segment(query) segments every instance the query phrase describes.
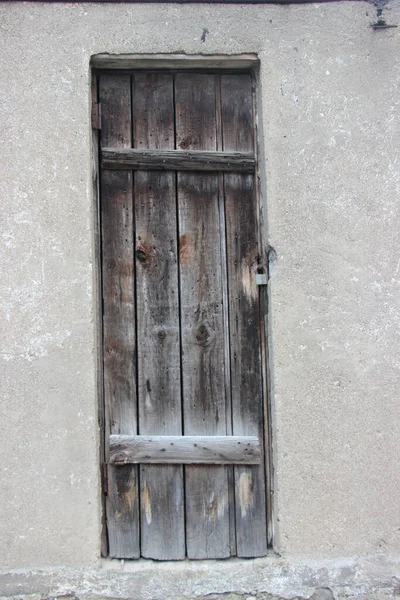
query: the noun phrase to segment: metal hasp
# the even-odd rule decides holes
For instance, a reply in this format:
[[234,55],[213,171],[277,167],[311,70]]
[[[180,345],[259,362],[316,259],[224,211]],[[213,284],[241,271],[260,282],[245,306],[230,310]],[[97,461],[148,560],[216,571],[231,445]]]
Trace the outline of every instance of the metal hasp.
[[267,285],[268,281],[267,276],[265,273],[257,273],[255,276],[255,281],[257,286],[260,286]]

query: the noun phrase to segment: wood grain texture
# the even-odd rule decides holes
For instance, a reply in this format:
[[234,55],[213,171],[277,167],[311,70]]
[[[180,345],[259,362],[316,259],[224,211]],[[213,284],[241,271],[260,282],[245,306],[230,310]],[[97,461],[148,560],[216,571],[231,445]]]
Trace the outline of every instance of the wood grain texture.
[[182,150],[216,151],[216,95],[217,75],[178,73],[175,77],[175,101],[176,123],[176,148]]
[[[258,288],[254,282],[260,260],[258,234],[258,209],[252,176],[241,174],[224,174],[227,232],[228,284],[230,295],[230,325],[233,434],[238,435],[258,435],[261,440],[263,431],[260,329]],[[237,554],[243,557],[265,556],[267,548],[264,465],[252,467],[235,467],[236,519]],[[251,76],[221,75],[221,97],[224,150],[253,151],[253,109]]]
[[145,72],[133,74],[133,102],[134,148],[152,152],[156,150],[165,151],[173,150],[175,135],[174,128],[173,75],[167,73]]
[[[92,164],[93,206],[94,238],[96,259],[95,264],[96,313],[96,342],[97,350],[96,357],[98,408],[98,422],[100,434],[100,474],[102,485],[101,503],[102,507],[101,522],[101,555],[105,558],[108,554],[107,526],[106,519],[106,472],[107,468],[105,454],[106,439],[105,434],[104,378],[103,359],[103,340],[102,307],[103,303],[102,292],[101,253],[100,204],[100,180],[99,157],[99,136],[97,124],[92,122]],[[92,101],[92,111],[98,104],[98,80],[96,75],[92,73],[91,87]]]
[[[106,432],[117,434],[137,434],[137,412],[135,346],[135,307],[134,288],[132,175],[128,172],[115,172],[103,170],[101,176],[102,279],[103,287],[103,322],[104,390],[106,417]],[[136,466],[125,466],[122,471],[110,465],[108,469],[108,494],[106,503],[109,550],[110,557],[135,558],[139,557],[139,521],[138,470]],[[101,144],[125,147],[131,145],[131,111],[130,78],[126,76],[116,76],[102,75],[99,84],[100,100],[102,104],[102,121]]]
[[254,177],[255,166],[252,79],[247,73],[134,72],[99,75],[102,110],[101,150],[102,155],[101,200],[104,377],[106,456],[109,472],[109,493],[106,504],[111,557],[129,558],[178,559],[224,558],[233,555],[252,557],[265,555],[267,546],[263,422],[263,373],[261,356],[262,316],[255,276],[261,264],[258,210]]
[[187,519],[186,536],[188,558],[192,559],[225,558],[230,557],[229,525],[227,467],[222,467],[189,465],[185,467],[186,483],[186,497]]
[[[135,174],[136,271],[139,415],[140,434],[177,435],[182,434],[179,310],[177,250],[176,175],[171,172],[140,171]],[[183,559],[185,555],[185,539],[183,477],[183,466],[142,466],[140,470],[141,504],[141,554],[145,557],[155,559]],[[174,137],[173,77],[169,74],[155,73],[135,73],[133,81],[133,108],[134,142],[136,147],[150,149],[174,149]]]
[[177,70],[182,69],[203,69],[207,68],[216,69],[248,69],[259,65],[259,58],[254,54],[243,54],[227,56],[225,55],[202,55],[192,56],[181,54],[136,54],[122,55],[99,54],[92,57],[91,62],[92,67],[98,69],[160,69],[160,68]]
[[[218,175],[219,195],[219,209],[221,260],[223,325],[224,335],[224,346],[225,354],[224,359],[225,381],[226,429],[228,435],[232,435],[233,428],[232,422],[231,384],[230,373],[231,370],[230,359],[229,316],[229,302],[228,279],[226,247],[226,228],[225,209],[224,186],[224,176],[221,171]],[[230,552],[231,556],[237,556],[236,543],[235,506],[234,477],[234,466],[227,466],[228,486],[229,533],[230,539]],[[221,151],[223,147],[222,124],[221,99],[221,81],[219,76],[217,81],[216,92],[216,136],[217,150]]]
[[132,436],[110,435],[110,463],[116,465],[148,463],[171,464],[260,464],[260,444],[258,438],[254,436],[165,436],[145,435]]
[[[226,435],[225,402],[224,343],[223,327],[221,265],[219,240],[218,177],[211,175],[179,174],[179,220],[181,247],[180,251],[182,347],[183,356],[184,430],[186,435],[203,434],[214,435]],[[229,556],[229,519],[227,473],[225,467],[199,467],[186,470],[187,551],[190,558],[217,558]],[[204,524],[199,530],[199,521]]]
[[[218,176],[210,174],[178,173],[178,194],[180,253],[180,274],[183,396],[184,400],[184,435],[226,435],[225,404],[224,343],[222,303],[221,250],[219,240],[219,229]],[[186,467],[186,518],[187,552],[189,558],[221,558],[230,556],[229,529],[228,481],[226,467]],[[216,93],[217,79],[215,75],[180,73],[175,76],[176,146],[185,150],[216,150]]]
[[175,170],[231,172],[254,172],[255,168],[254,153],[189,151],[177,150],[148,150],[104,148],[101,154],[101,164],[103,168],[125,170]]

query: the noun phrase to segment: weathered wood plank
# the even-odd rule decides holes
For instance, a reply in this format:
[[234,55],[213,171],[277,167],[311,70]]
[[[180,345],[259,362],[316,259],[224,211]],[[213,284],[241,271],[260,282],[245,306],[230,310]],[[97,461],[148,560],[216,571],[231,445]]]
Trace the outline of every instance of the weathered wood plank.
[[[134,288],[132,175],[128,172],[103,171],[101,175],[101,220],[102,242],[103,324],[104,387],[106,418],[106,433],[121,434],[137,434],[136,366],[135,361],[135,309]],[[109,464],[108,469],[108,494],[106,503],[109,550],[110,557],[135,558],[139,557],[138,467],[129,465],[120,470]],[[100,100],[102,104],[102,121],[101,144],[125,147],[131,145],[131,111],[130,78],[126,76],[116,76],[102,75],[99,84]]]
[[[135,192],[137,223],[136,242],[139,374],[139,413],[140,433],[177,434],[182,433],[180,382],[180,348],[177,257],[175,178],[173,173],[141,172],[135,176]],[[156,559],[177,559],[185,557],[185,537],[183,491],[183,467],[142,467],[140,480],[141,490],[141,552],[144,557]]]
[[191,56],[180,54],[160,54],[148,55],[144,54],[130,55],[119,55],[99,54],[92,57],[91,62],[92,67],[98,69],[147,69],[151,70],[163,68],[167,68],[176,70],[183,69],[205,69],[209,68],[214,69],[248,69],[259,65],[259,59],[255,54],[223,55],[203,55]]
[[[139,422],[140,434],[177,435],[182,434],[179,311],[177,252],[176,174],[171,172],[139,171],[135,175],[136,256],[137,330],[138,352]],[[143,466],[140,470],[141,504],[141,553],[144,557],[161,560],[166,559],[183,559],[185,555],[185,534],[182,466]],[[174,148],[173,76],[169,74],[155,73],[138,73],[134,75],[133,92],[134,143],[137,148],[165,149]]]
[[[221,260],[219,240],[218,177],[213,175],[178,174],[178,189],[180,242],[182,358],[184,404],[184,435],[226,435],[225,403],[224,344],[222,304]],[[227,472],[224,467],[200,467],[186,470],[187,553],[190,558],[220,558],[229,555],[229,522]],[[216,493],[210,486],[210,481],[215,481],[215,489],[222,493]],[[204,524],[199,536],[198,524],[200,520]]]
[[217,75],[178,73],[175,77],[175,102],[176,124],[176,145],[179,149],[188,151],[199,150],[216,151],[216,95]]
[[254,436],[173,436],[140,435],[136,436],[110,435],[110,464],[121,465],[131,463],[138,464],[142,463],[153,464],[260,464],[260,444],[258,438]]
[[176,170],[232,172],[255,172],[255,160],[254,153],[229,152],[213,152],[170,150],[147,150],[104,148],[101,153],[101,164],[104,169],[133,170]]
[[[258,211],[252,176],[243,174],[224,174],[227,233],[228,280],[230,296],[230,324],[233,433],[237,435],[257,435],[261,440],[263,434],[259,307],[258,290],[254,279],[259,264]],[[235,467],[237,555],[242,557],[261,556],[266,555],[267,547],[264,464],[251,467]],[[251,76],[221,75],[221,95],[224,149],[228,151],[253,151],[253,109]]]
[[133,88],[134,148],[149,152],[158,151],[170,151],[174,149],[175,138],[174,127],[173,74],[151,72],[149,73],[134,73],[133,78]]
[[[263,455],[265,474],[266,502],[266,515],[267,543],[268,547],[272,547],[273,517],[272,507],[273,493],[273,480],[272,476],[273,470],[271,439],[271,406],[269,401],[269,397],[271,392],[271,383],[269,379],[269,372],[268,367],[269,363],[268,346],[267,342],[269,325],[268,320],[269,311],[268,308],[268,285],[264,285],[259,287],[260,313],[261,353],[262,373],[263,395],[263,421],[264,429],[263,446],[264,450]],[[264,253],[265,266],[263,270],[267,280],[269,280],[269,269],[267,252]],[[262,248],[264,244],[260,244]]]
[[[178,173],[178,194],[180,253],[180,274],[183,396],[184,400],[184,435],[226,435],[224,351],[222,300],[221,252],[219,238],[218,176],[210,174]],[[186,511],[187,553],[189,558],[221,558],[230,556],[229,533],[228,484],[226,467],[186,467]],[[176,143],[179,148],[187,150],[216,150],[216,93],[217,77],[213,75],[181,73],[175,76]]]
[[[100,207],[100,180],[99,157],[99,138],[98,127],[92,126],[92,172],[93,194],[93,212],[94,232],[95,254],[96,258],[95,265],[96,313],[96,330],[97,362],[96,366],[97,374],[98,416],[98,422],[100,434],[100,472],[102,484],[101,505],[102,505],[101,526],[101,555],[105,558],[108,554],[108,547],[106,513],[106,470],[107,468],[105,454],[105,417],[104,394],[103,345],[102,302],[102,286],[101,263],[100,264],[101,252]],[[96,75],[92,73],[91,87],[92,101],[92,111],[95,106],[98,106],[98,80]]]
[[[178,190],[180,249],[182,346],[183,358],[184,428],[185,435],[202,434],[226,434],[224,383],[224,356],[222,318],[222,289],[220,265],[218,200],[218,177],[213,175],[201,175],[178,173]],[[225,557],[229,555],[229,521],[226,467],[189,467],[186,471],[187,552],[190,558]],[[187,150],[216,150],[216,76],[207,75],[177,74],[176,79],[176,125],[177,147]],[[215,483],[214,490],[210,484],[213,479]]]
[[[229,320],[229,300],[227,263],[226,248],[226,230],[225,209],[224,186],[224,176],[222,172],[218,173],[219,196],[220,244],[221,252],[222,298],[225,362],[224,368],[225,372],[225,381],[226,429],[228,435],[232,435],[233,430],[232,425],[232,416],[230,366]],[[233,466],[227,467],[228,485],[229,532],[230,540],[230,552],[231,556],[236,556],[236,536],[235,513],[234,470]],[[218,152],[223,149],[220,76],[218,78],[216,88],[216,142]]]

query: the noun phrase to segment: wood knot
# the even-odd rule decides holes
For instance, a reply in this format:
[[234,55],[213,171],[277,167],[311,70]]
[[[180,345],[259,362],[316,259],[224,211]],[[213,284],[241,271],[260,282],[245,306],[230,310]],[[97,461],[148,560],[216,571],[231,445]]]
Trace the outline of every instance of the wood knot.
[[190,146],[190,138],[183,138],[179,144],[179,145],[181,149],[188,149]]
[[199,139],[194,136],[188,136],[184,138],[179,142],[179,147],[184,150],[193,149],[195,149],[197,145],[198,147],[198,143]]
[[146,252],[142,249],[138,249],[136,253],[136,256],[138,260],[142,263],[145,263],[147,258],[147,256]]
[[198,326],[196,330],[196,334],[195,335],[197,344],[204,347],[209,345],[210,341],[210,335],[206,325],[202,324],[202,325]]
[[152,252],[153,248],[148,244],[146,242],[142,242],[136,249],[136,259],[145,267],[149,266],[151,263],[152,256]]
[[117,354],[118,341],[114,340],[113,340],[109,342],[106,347],[106,351],[109,356],[112,356]]
[[166,337],[166,333],[165,330],[161,329],[160,329],[157,334],[157,336],[160,341],[164,341]]
[[117,465],[122,465],[127,464],[128,459],[126,455],[123,453],[119,453],[121,454],[117,454],[113,457],[112,464]]

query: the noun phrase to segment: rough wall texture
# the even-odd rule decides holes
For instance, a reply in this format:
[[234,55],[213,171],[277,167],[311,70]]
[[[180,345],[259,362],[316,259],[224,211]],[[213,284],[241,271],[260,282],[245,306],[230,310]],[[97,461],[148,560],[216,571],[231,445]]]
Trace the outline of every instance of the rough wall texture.
[[[275,549],[288,556],[340,557],[353,555],[400,554],[400,482],[399,339],[400,227],[398,207],[400,187],[400,29],[371,30],[377,12],[371,3],[350,2],[309,5],[178,5],[0,3],[2,239],[2,324],[1,350],[3,399],[1,409],[0,563],[4,569],[35,569],[60,565],[95,568],[98,562],[100,521],[95,348],[94,262],[90,130],[90,56],[99,53],[258,53],[261,61],[261,143],[266,159],[262,187],[269,239],[277,254],[271,282],[271,362],[275,476],[274,487]],[[400,23],[400,5],[397,0],[383,9],[387,22]]]
[[[60,595],[75,596],[80,600],[130,599],[135,600],[233,600],[282,600],[300,600],[311,598],[315,600],[369,600],[397,600],[400,593],[399,561],[385,557],[317,560],[313,559],[281,558],[272,556],[265,559],[216,561],[203,561],[160,563],[149,561],[104,561],[98,568],[66,569],[49,569],[38,571],[14,571],[0,574],[0,588],[6,597],[28,594],[34,592],[50,599]],[[20,600],[41,600],[37,597]]]

